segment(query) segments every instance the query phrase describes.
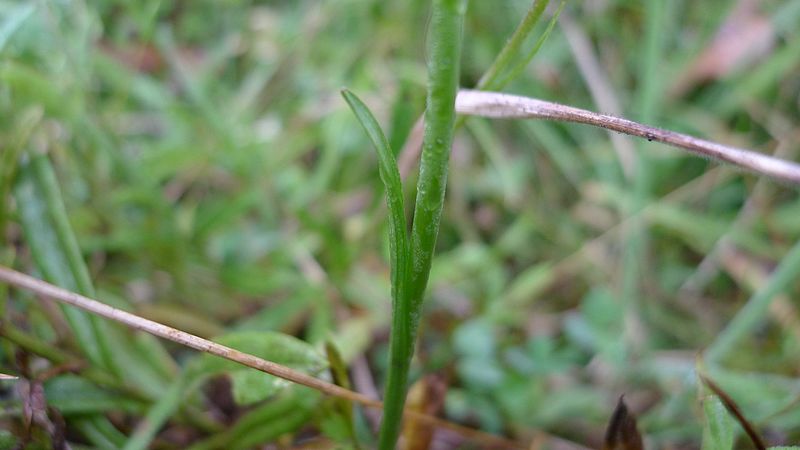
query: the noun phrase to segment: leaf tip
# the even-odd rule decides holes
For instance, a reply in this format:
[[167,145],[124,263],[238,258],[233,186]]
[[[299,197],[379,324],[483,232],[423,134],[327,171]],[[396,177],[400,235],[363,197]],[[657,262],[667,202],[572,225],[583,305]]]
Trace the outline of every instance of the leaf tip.
[[629,411],[624,399],[624,395],[619,398],[618,403],[609,421],[604,440],[603,450],[643,450],[642,437],[638,430],[635,416]]

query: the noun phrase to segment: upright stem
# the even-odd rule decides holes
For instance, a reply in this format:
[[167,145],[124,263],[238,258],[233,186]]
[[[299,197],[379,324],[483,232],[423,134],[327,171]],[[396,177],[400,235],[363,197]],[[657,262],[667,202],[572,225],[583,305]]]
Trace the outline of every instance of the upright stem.
[[384,415],[379,438],[379,450],[390,450],[394,448],[400,432],[408,380],[408,373],[416,339],[416,332],[438,232],[445,191],[449,156],[452,143],[455,118],[454,107],[458,86],[463,18],[467,0],[433,0],[429,32],[428,63],[429,79],[424,138],[411,239],[411,254],[410,269],[399,283],[398,297],[394,303],[390,347],[390,362],[384,401]]

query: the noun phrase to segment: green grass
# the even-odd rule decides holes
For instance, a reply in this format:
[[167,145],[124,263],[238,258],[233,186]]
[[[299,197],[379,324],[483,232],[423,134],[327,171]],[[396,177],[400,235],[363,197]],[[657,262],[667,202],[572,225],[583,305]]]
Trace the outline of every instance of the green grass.
[[[0,254],[2,263],[123,309],[257,353],[326,379],[324,344],[335,341],[343,366],[350,368],[354,389],[388,393],[387,425],[380,440],[369,412],[300,388],[206,361],[206,357],[67,308],[55,308],[27,293],[2,286],[0,372],[42,381],[51,424],[63,416],[72,448],[253,448],[268,441],[292,448],[309,441],[329,447],[392,448],[407,387],[437,373],[444,380],[439,417],[515,439],[526,448],[534,430],[595,449],[621,393],[638,417],[640,429],[651,447],[740,448],[749,444],[715,398],[697,385],[696,356],[703,355],[705,371],[730,395],[772,446],[799,443],[800,314],[796,303],[800,204],[799,190],[649,143],[636,141],[637,171],[628,179],[605,131],[549,122],[484,120],[456,119],[449,108],[455,86],[482,86],[598,110],[560,25],[548,26],[561,1],[468,2],[460,45],[455,17],[434,11],[430,1],[385,2],[376,0],[243,2],[0,2],[0,223],[5,241]],[[800,10],[792,0],[758,1],[760,17],[775,28],[774,41],[745,66],[672,95],[672,81],[687,73],[737,1],[688,2],[615,0],[606,2],[566,2],[564,10],[588,38],[625,118],[798,160],[798,53]],[[395,164],[411,126],[429,105],[422,172],[401,181]],[[25,432],[18,381],[1,381],[0,442],[20,442]],[[47,448],[57,438],[38,422],[30,433],[32,445]],[[352,95],[339,96],[342,85],[358,94],[371,113]],[[696,290],[680,290],[689,278],[702,281]],[[483,447],[462,437],[455,447]],[[460,1],[438,0],[436,4],[456,8]]]

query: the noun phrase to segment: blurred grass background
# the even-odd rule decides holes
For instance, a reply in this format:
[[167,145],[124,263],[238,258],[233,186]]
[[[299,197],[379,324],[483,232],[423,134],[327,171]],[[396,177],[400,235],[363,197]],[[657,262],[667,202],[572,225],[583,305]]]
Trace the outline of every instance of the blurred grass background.
[[[48,1],[0,2],[0,184],[3,263],[147,317],[204,337],[235,334],[231,341],[281,331],[317,347],[332,338],[362,392],[383,386],[390,307],[386,215],[374,152],[338,92],[345,85],[362,96],[379,118],[398,152],[424,107],[427,1],[332,0],[322,1]],[[468,119],[455,139],[444,214],[414,374],[439,373],[446,392],[437,396],[448,419],[524,441],[540,430],[595,449],[618,396],[624,392],[652,448],[699,448],[704,421],[694,372],[696,355],[711,344],[756,291],[769,287],[769,275],[800,236],[800,199],[794,189],[650,143],[609,136],[599,129],[554,123]],[[504,90],[614,114],[658,126],[797,160],[800,136],[800,3],[790,0],[594,0],[568,3],[561,21],[528,68]],[[31,445],[49,445],[63,416],[65,438],[79,446],[122,448],[147,416],[168,421],[158,433],[134,444],[154,447],[249,448],[271,440],[290,449],[302,442],[348,442],[347,418],[314,394],[298,388],[274,397],[241,398],[224,379],[214,378],[182,397],[177,389],[187,378],[181,367],[205,365],[191,352],[73,312],[59,311],[31,296],[4,288],[1,371],[42,380],[50,418],[32,426]],[[792,278],[766,311],[747,312],[758,325],[707,368],[773,445],[800,441],[800,316],[797,311],[800,284]],[[461,86],[474,86],[531,4],[530,0],[471,1],[467,16]],[[23,440],[25,403],[17,382],[2,381],[4,443]],[[287,361],[311,371],[319,362],[298,342]],[[446,435],[435,448],[471,448],[469,443]],[[369,448],[368,425],[359,414],[355,431]]]

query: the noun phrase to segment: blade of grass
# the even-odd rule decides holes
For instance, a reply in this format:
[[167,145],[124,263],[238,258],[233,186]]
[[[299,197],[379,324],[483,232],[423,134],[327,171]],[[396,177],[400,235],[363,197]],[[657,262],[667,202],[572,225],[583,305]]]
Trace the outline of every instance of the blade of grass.
[[703,398],[702,403],[705,419],[701,450],[733,450],[733,432],[732,421],[725,407],[717,396],[710,395]]
[[410,244],[410,271],[407,278],[407,287],[399,289],[402,297],[395,307],[390,343],[390,367],[384,396],[385,408],[379,438],[379,449],[389,450],[395,447],[401,428],[402,414],[408,385],[408,373],[415,343],[422,302],[430,271],[444,199],[450,150],[452,145],[455,117],[454,105],[458,87],[463,22],[466,6],[466,0],[433,0],[429,32],[428,91],[425,126],[414,216]]
[[[15,139],[6,145],[0,157],[0,199],[7,199],[12,190],[13,185],[18,167],[17,163],[24,152],[34,131],[39,125],[43,116],[43,112],[42,108],[31,108],[21,115],[15,123],[16,135]],[[5,230],[7,222],[10,216],[8,205],[4,203],[0,208],[0,230]]]
[[[55,366],[60,366],[73,363],[79,360],[77,356],[72,355],[59,348],[22,331],[10,323],[2,323],[0,327],[0,337],[29,352],[37,355],[48,360]],[[149,398],[134,387],[127,385],[122,381],[102,369],[88,367],[80,370],[80,376],[96,385],[112,389],[124,394],[128,397],[145,402]]]
[[191,446],[188,450],[207,450],[225,448],[252,448],[258,444],[275,440],[280,436],[298,428],[307,422],[319,400],[319,396],[317,392],[307,390],[291,391],[291,392],[256,408],[241,417],[230,428],[207,439]]
[[390,237],[391,279],[392,298],[395,308],[399,307],[401,288],[407,273],[409,253],[402,185],[394,154],[388,142],[377,121],[363,102],[353,93],[344,89],[342,95],[354,113],[375,147],[379,162],[379,173],[386,190],[386,200],[390,215],[390,225],[389,229]]
[[[485,90],[495,90],[502,89],[503,84],[498,82],[499,78],[506,72],[511,65],[514,58],[519,54],[522,46],[535,27],[549,3],[549,0],[534,0],[530,8],[505,45],[477,84],[476,89]],[[535,47],[537,51],[540,44],[538,41]],[[510,77],[506,77],[503,82],[507,83]]]
[[[31,155],[28,162],[21,164],[19,176],[15,191],[21,224],[36,264],[45,277],[62,286],[90,295],[94,295],[94,288],[67,216],[53,168],[45,154],[36,153]],[[163,381],[148,366],[140,364],[135,349],[109,323],[70,307],[61,307],[81,350],[93,365],[127,381],[151,395],[157,395]],[[97,416],[84,421],[82,428],[90,439],[116,435],[114,426],[105,417]]]
[[342,94],[375,146],[379,159],[379,172],[386,189],[387,204],[390,214],[390,250],[392,270],[391,284],[392,298],[392,323],[390,341],[390,366],[385,397],[387,404],[398,409],[384,415],[384,424],[393,420],[398,428],[389,447],[393,447],[399,432],[399,424],[401,420],[409,365],[413,350],[413,310],[406,293],[408,273],[410,266],[410,258],[400,176],[392,151],[377,121],[360,99],[347,90],[343,90]]
[[507,75],[502,80],[498,82],[498,87],[493,89],[501,89],[508,84],[522,73],[550,35],[558,21],[560,15],[566,4],[566,0],[562,0],[548,23],[546,28],[532,48],[528,52],[518,63],[509,70]]
[[[325,343],[325,351],[329,365],[329,370],[334,383],[347,389],[352,388],[348,374],[347,365],[338,349],[333,341],[329,339]],[[352,402],[344,399],[336,399],[334,407],[341,416],[345,424],[346,432],[349,434],[350,444],[354,450],[361,450],[355,423],[355,416]]]
[[6,12],[6,16],[0,25],[0,52],[3,51],[13,35],[34,12],[36,7],[34,4],[22,4],[11,9],[11,12]]
[[184,372],[174,381],[164,393],[150,408],[140,423],[123,448],[123,450],[134,450],[147,449],[161,427],[180,407],[187,384],[187,379]]
[[[628,353],[642,351],[642,344],[647,341],[645,328],[641,326],[641,294],[643,286],[642,281],[650,276],[646,256],[647,248],[650,244],[649,231],[644,221],[634,219],[627,233],[621,238],[622,252],[622,274],[620,282],[621,299],[625,309],[625,343]],[[654,119],[661,89],[661,74],[658,69],[663,62],[664,37],[666,26],[664,0],[646,0],[645,5],[645,34],[642,44],[641,60],[637,104],[638,113],[642,120],[649,122]],[[649,143],[639,143],[632,183],[633,193],[633,203],[619,212],[630,218],[645,207],[653,189],[654,179],[653,163],[650,155],[642,151]]]
[[[88,280],[88,275],[74,257],[67,254],[79,251],[70,230],[65,211],[61,202],[52,168],[44,155],[33,155],[30,161],[21,165],[15,192],[19,213],[19,218],[34,260],[45,278],[63,287],[93,296],[93,290]],[[90,361],[99,367],[111,369],[110,349],[103,346],[106,341],[99,319],[69,307],[62,309],[81,350]]]
[[[71,289],[88,296],[94,296],[95,290],[67,215],[53,168],[47,156],[43,154],[31,155],[29,166],[23,164],[17,191],[20,216],[26,238],[37,265],[46,278],[65,288]],[[110,372],[157,398],[165,387],[164,377],[160,370],[148,364],[148,358],[142,355],[135,343],[109,324],[72,308],[63,308],[64,313],[82,350],[93,364]]]
[[718,363],[734,350],[737,343],[763,320],[773,299],[780,293],[789,288],[800,276],[800,240],[789,251],[780,262],[767,283],[752,296],[745,305],[730,322],[726,328],[721,331],[712,345],[705,350],[705,360],[710,363]]

